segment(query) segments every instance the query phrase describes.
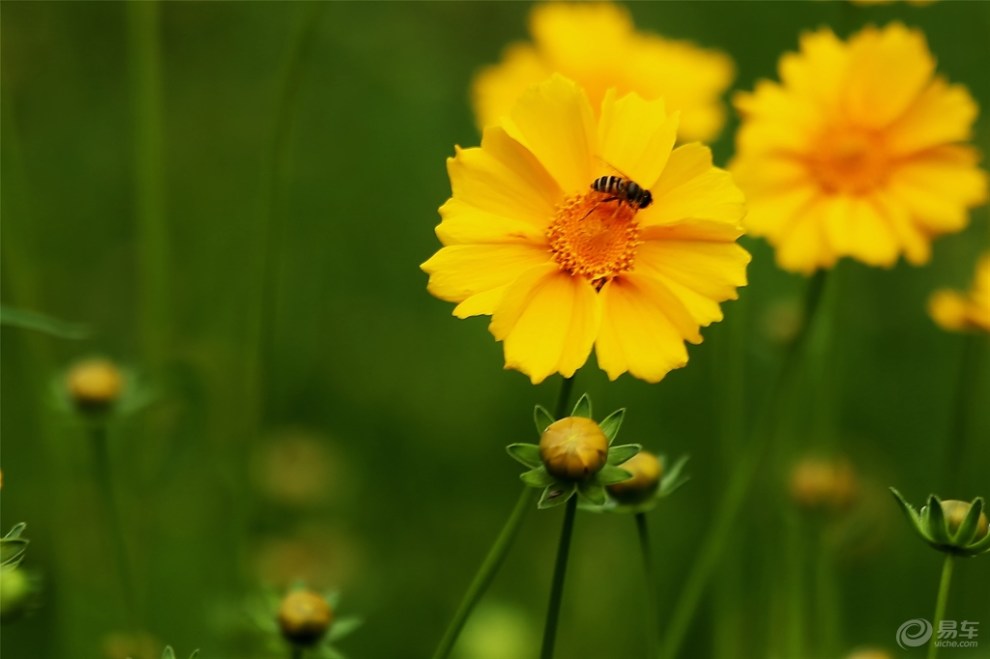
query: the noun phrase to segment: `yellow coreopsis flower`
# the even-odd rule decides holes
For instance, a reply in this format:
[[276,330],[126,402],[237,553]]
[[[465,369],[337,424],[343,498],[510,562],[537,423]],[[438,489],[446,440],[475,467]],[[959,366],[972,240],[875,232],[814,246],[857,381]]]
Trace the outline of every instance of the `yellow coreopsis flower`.
[[947,289],[936,291],[929,300],[929,313],[935,322],[946,331],[974,331],[990,333],[990,252],[985,252],[978,263],[971,290],[966,294]]
[[[684,341],[701,342],[699,328],[722,318],[718,302],[736,298],[736,287],[744,285],[749,254],[734,242],[742,233],[743,198],[726,171],[713,167],[709,149],[696,143],[674,148],[678,117],[666,113],[663,101],[606,93],[597,117],[584,91],[572,81],[556,75],[525,93],[507,118],[484,131],[480,148],[460,149],[447,161],[453,196],[440,208],[442,220],[436,232],[444,246],[421,267],[430,275],[428,290],[439,298],[458,303],[454,316],[492,315],[490,331],[504,346],[506,367],[523,371],[536,384],[555,372],[570,377],[586,361],[594,345],[600,367],[613,379],[626,372],[653,383],[688,361]],[[649,192],[653,201],[637,204],[614,185],[635,181],[641,203]],[[596,191],[591,184],[612,175],[613,193]]]
[[532,84],[538,83],[556,72],[574,80],[586,90],[596,111],[608,89],[615,88],[620,95],[633,91],[648,99],[664,98],[668,109],[681,111],[679,136],[682,141],[712,140],[724,125],[725,111],[721,96],[735,77],[732,59],[720,51],[703,49],[689,42],[669,40],[653,34],[637,32],[626,9],[612,4],[584,3],[547,3],[538,5],[532,10],[529,27],[534,43],[515,43],[506,48],[501,63],[485,69],[475,78],[472,97],[476,116],[481,127],[492,124],[511,110],[517,98]]
[[868,27],[843,43],[828,28],[801,36],[801,52],[784,54],[779,64],[781,83],[761,81],[753,92],[741,94],[734,100],[744,119],[737,136],[737,155],[730,168],[750,203],[745,227],[749,233],[766,237],[775,247],[778,264],[785,269],[806,273],[833,265],[839,257],[848,256],[874,266],[892,266],[902,253],[914,265],[929,260],[931,239],[937,235],[961,230],[968,222],[968,209],[987,200],[987,175],[977,167],[979,152],[965,144],[978,110],[967,90],[935,74],[935,63],[922,33],[896,23],[881,29]]

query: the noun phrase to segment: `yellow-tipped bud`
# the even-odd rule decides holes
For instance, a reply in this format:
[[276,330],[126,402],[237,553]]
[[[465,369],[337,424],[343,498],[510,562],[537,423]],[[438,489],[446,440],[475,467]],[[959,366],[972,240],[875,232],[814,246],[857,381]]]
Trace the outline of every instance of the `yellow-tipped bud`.
[[597,423],[590,419],[582,417],[566,417],[555,422],[548,426],[541,436],[539,444],[540,456],[547,470],[552,476],[565,480],[582,481],[600,471],[606,463],[609,446],[607,438]]
[[[955,500],[943,500],[941,503],[942,511],[950,534],[956,534],[963,521],[967,515],[972,506],[970,502]],[[987,514],[981,512],[977,521],[976,531],[970,542],[976,542],[981,540],[987,536],[989,531]]]
[[324,597],[311,591],[303,590],[298,590],[290,593],[283,598],[278,613],[278,621],[281,632],[284,638],[293,645],[304,647],[311,646],[317,643],[329,629],[333,621],[333,613],[329,604]]
[[645,451],[641,451],[621,465],[621,469],[632,473],[632,478],[606,486],[609,492],[617,501],[624,503],[638,503],[646,500],[653,496],[659,486],[663,471],[663,465],[656,455]]
[[854,470],[846,460],[831,460],[820,458],[805,458],[793,466],[790,476],[790,493],[792,498],[799,506],[809,509],[832,511],[838,511],[848,508],[855,500],[858,494],[858,485]]
[[123,388],[123,377],[118,367],[111,361],[101,358],[94,358],[77,363],[69,370],[66,381],[67,386],[70,397],[77,408],[85,410],[101,410],[111,407],[119,398]]

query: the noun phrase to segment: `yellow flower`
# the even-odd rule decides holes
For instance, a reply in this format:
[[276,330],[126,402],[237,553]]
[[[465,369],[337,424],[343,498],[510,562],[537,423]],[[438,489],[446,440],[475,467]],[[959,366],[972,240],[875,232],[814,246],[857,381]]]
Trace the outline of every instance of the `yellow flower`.
[[[749,254],[733,242],[742,232],[743,198],[726,171],[713,167],[709,148],[693,143],[673,149],[678,119],[665,113],[663,101],[646,101],[634,93],[618,99],[614,92],[606,93],[598,120],[583,89],[559,75],[525,92],[509,117],[485,130],[480,148],[460,149],[447,161],[453,196],[441,207],[437,235],[445,246],[421,266],[430,276],[428,290],[438,298],[457,303],[454,316],[492,315],[489,331],[504,344],[506,367],[521,370],[536,384],[555,372],[569,377],[586,361],[594,345],[600,367],[613,379],[626,372],[653,383],[688,361],[684,341],[701,342],[699,327],[723,318],[717,302],[736,298],[736,287],[744,285]],[[625,177],[652,193],[652,204],[642,209],[591,188],[593,182],[605,175]]]
[[484,69],[474,80],[473,103],[479,126],[492,125],[511,110],[516,100],[527,88],[557,72],[575,81],[585,89],[596,111],[609,88],[615,88],[620,95],[635,92],[647,99],[664,98],[669,109],[681,111],[679,135],[682,141],[710,140],[717,136],[725,121],[725,109],[720,97],[735,77],[733,61],[720,51],[702,49],[689,42],[668,40],[655,35],[636,32],[628,11],[616,5],[584,3],[547,3],[535,6],[530,16],[530,30],[534,43],[514,43],[506,49],[501,63]]
[[990,334],[990,252],[985,252],[979,261],[971,290],[968,295],[949,290],[938,290],[929,299],[929,314],[938,325],[947,331],[981,331]]
[[806,273],[833,265],[839,257],[849,256],[874,266],[892,266],[902,253],[914,265],[929,260],[932,237],[961,230],[968,222],[968,209],[987,200],[987,175],[977,167],[978,152],[965,144],[978,109],[966,89],[935,74],[935,62],[921,33],[896,23],[881,29],[868,27],[843,43],[828,28],[801,36],[801,52],[783,55],[778,66],[782,83],[761,81],[753,92],[741,94],[734,100],[744,119],[737,136],[737,155],[730,168],[750,203],[746,226],[749,233],[766,237],[776,248],[777,262],[785,269]]

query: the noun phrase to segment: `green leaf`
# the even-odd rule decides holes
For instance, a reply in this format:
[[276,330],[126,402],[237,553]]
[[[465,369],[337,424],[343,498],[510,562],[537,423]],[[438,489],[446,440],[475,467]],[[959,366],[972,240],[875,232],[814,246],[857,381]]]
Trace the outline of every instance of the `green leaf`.
[[639,453],[642,448],[640,444],[628,444],[624,445],[613,446],[609,448],[607,458],[607,464],[612,465],[619,465],[625,462]]
[[595,479],[602,485],[609,485],[627,480],[632,477],[631,473],[616,466],[606,464],[596,476]]
[[618,433],[625,415],[626,410],[624,408],[615,411],[607,417],[599,424],[601,429],[607,438],[610,445],[611,445]]
[[596,506],[604,505],[608,499],[604,486],[595,480],[584,481],[579,487],[579,492],[588,502]]
[[543,465],[538,445],[526,443],[515,443],[507,446],[506,449],[510,456],[525,466],[531,468],[537,468]]
[[552,424],[555,420],[549,411],[540,405],[536,405],[534,409],[534,420],[538,434],[542,435],[548,426]]
[[968,556],[975,556],[983,553],[990,552],[990,532],[988,532],[986,536],[974,543],[972,543],[965,549]]
[[21,522],[12,527],[4,537],[3,535],[3,539],[6,540],[18,539],[26,528],[27,524],[25,522]]
[[528,486],[539,488],[544,488],[554,483],[555,479],[549,474],[543,466],[520,474],[520,479]]
[[363,625],[363,619],[356,616],[348,616],[334,621],[326,638],[331,642],[335,642],[349,635]]
[[558,482],[547,486],[542,494],[538,504],[538,509],[546,509],[557,506],[567,501],[570,497],[574,495],[576,489],[576,485],[569,485],[563,488]]
[[978,529],[979,517],[983,510],[984,505],[984,501],[982,497],[977,497],[972,503],[966,515],[952,539],[953,544],[963,547],[969,544],[973,539]]
[[938,497],[933,494],[929,496],[927,504],[922,511],[922,517],[927,534],[928,539],[938,545],[950,545],[951,541],[947,529],[947,527],[940,501]]
[[170,646],[166,646],[162,654],[162,659],[175,659],[174,649]]
[[587,393],[583,393],[572,410],[571,416],[588,418],[592,419],[592,407],[590,399]]
[[5,566],[15,566],[19,564],[24,556],[29,540],[20,536],[26,527],[26,523],[17,523],[3,538],[0,538],[0,565]]
[[4,325],[41,332],[60,338],[75,340],[86,338],[90,333],[87,327],[83,325],[62,321],[40,313],[0,305],[0,325]]
[[191,653],[189,659],[196,659],[199,655],[200,652],[198,648]]

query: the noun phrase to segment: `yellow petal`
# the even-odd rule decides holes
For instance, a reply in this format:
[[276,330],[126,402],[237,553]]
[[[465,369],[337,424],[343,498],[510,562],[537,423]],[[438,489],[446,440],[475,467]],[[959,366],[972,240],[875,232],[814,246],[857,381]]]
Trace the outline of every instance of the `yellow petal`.
[[585,94],[574,82],[556,74],[549,79],[528,89],[521,97],[508,118],[504,120],[503,125],[507,133],[531,152],[566,193],[586,190],[592,181],[593,154],[597,152],[597,134],[593,112]]
[[815,203],[808,208],[805,213],[794,218],[781,232],[775,243],[777,264],[783,269],[808,274],[821,267],[827,268],[833,266],[836,260],[836,255],[831,249],[824,232],[823,219],[824,203]]
[[595,345],[598,364],[612,380],[626,372],[649,382],[658,382],[671,370],[685,365],[688,358],[682,335],[675,326],[664,307],[664,295],[657,295],[648,277],[634,276],[615,278],[605,285],[599,293],[602,303],[601,325]]
[[528,151],[509,137],[502,128],[492,128],[485,131],[481,148],[457,149],[455,157],[448,159],[448,171],[452,188],[452,196],[458,200],[458,206],[447,211],[461,211],[470,206],[480,211],[485,215],[503,217],[511,220],[528,222],[541,231],[545,228],[553,214],[555,205],[562,196],[562,192]]
[[554,265],[533,268],[521,276],[509,286],[493,315],[490,330],[497,340],[503,341],[506,367],[518,370],[528,375],[535,385],[557,371],[565,377],[571,377],[587,360],[600,322],[600,306],[594,289],[587,280],[570,276],[562,272]]
[[723,318],[717,302],[738,298],[737,288],[747,284],[746,267],[751,258],[748,252],[736,243],[681,241],[647,241],[638,247],[634,272],[641,272],[661,281],[678,297],[698,324],[704,326]]
[[431,294],[446,301],[461,302],[474,295],[509,284],[526,271],[550,261],[550,253],[543,247],[527,243],[504,243],[506,244],[455,245],[444,247],[420,267],[430,275],[428,289]]
[[910,208],[884,190],[877,190],[867,198],[876,211],[889,225],[900,244],[907,261],[915,265],[919,265],[929,262],[931,254],[930,235],[913,219]]
[[616,53],[624,51],[633,34],[633,25],[628,10],[620,6],[607,3],[544,3],[534,7],[530,17],[530,31],[537,45],[553,69],[566,72],[583,71],[589,78],[605,73],[613,66]]
[[759,81],[753,93],[739,92],[733,98],[733,103],[745,120],[736,134],[737,152],[764,154],[773,153],[800,153],[807,149],[822,122],[822,110],[808,97],[788,90],[773,82]]
[[517,43],[509,45],[505,50],[500,64],[484,68],[475,76],[472,86],[472,101],[478,125],[482,128],[499,123],[504,116],[509,114],[518,99],[530,85],[538,83],[549,77],[553,72],[530,44]]
[[854,120],[861,126],[876,127],[886,126],[903,114],[931,79],[935,68],[935,62],[920,31],[907,28],[898,22],[879,30],[868,27],[850,40],[850,64],[846,86],[846,108]]
[[677,115],[666,115],[664,100],[647,101],[635,94],[629,94],[616,101],[615,90],[610,90],[603,101],[599,127],[599,153],[603,165],[626,177],[630,178],[646,189],[652,188],[666,165],[676,139],[678,122]]
[[953,232],[962,229],[969,222],[967,209],[987,201],[988,187],[987,173],[977,168],[978,154],[973,148],[962,146],[946,146],[926,151],[924,154],[901,163],[890,177],[886,188],[889,193],[911,209],[913,215],[919,223],[933,233]]
[[807,99],[825,111],[833,111],[837,106],[841,91],[845,83],[849,62],[849,54],[847,46],[828,28],[823,28],[813,32],[803,33],[800,38],[800,53],[788,53],[781,57],[778,69],[783,84],[797,96]]
[[724,222],[733,227],[739,227],[744,213],[744,198],[742,192],[737,188],[728,172],[712,166],[711,153],[708,147],[697,144],[689,144],[677,148],[672,154],[656,185],[651,188],[654,196],[654,204],[641,212],[638,217],[640,224],[645,227],[675,223],[686,218],[701,219]]
[[966,325],[967,307],[967,302],[964,297],[955,291],[947,290],[935,291],[929,299],[928,308],[929,315],[941,328],[951,331],[958,331],[964,329]]
[[887,133],[885,146],[894,155],[906,155],[943,144],[969,140],[971,136],[971,127],[978,113],[978,107],[966,88],[961,85],[949,85],[942,77],[936,77],[925,89],[898,120],[891,125]]
[[825,198],[822,202],[822,220],[825,234],[834,253],[840,256],[852,256],[869,265],[890,267],[897,261],[900,244],[889,223],[868,200],[858,196],[836,195]]
[[822,194],[819,188],[809,182],[803,182],[777,191],[761,193],[751,192],[747,199],[747,212],[743,222],[748,233],[755,236],[768,236],[772,241],[778,237],[794,219],[800,217],[812,206],[818,203]]

